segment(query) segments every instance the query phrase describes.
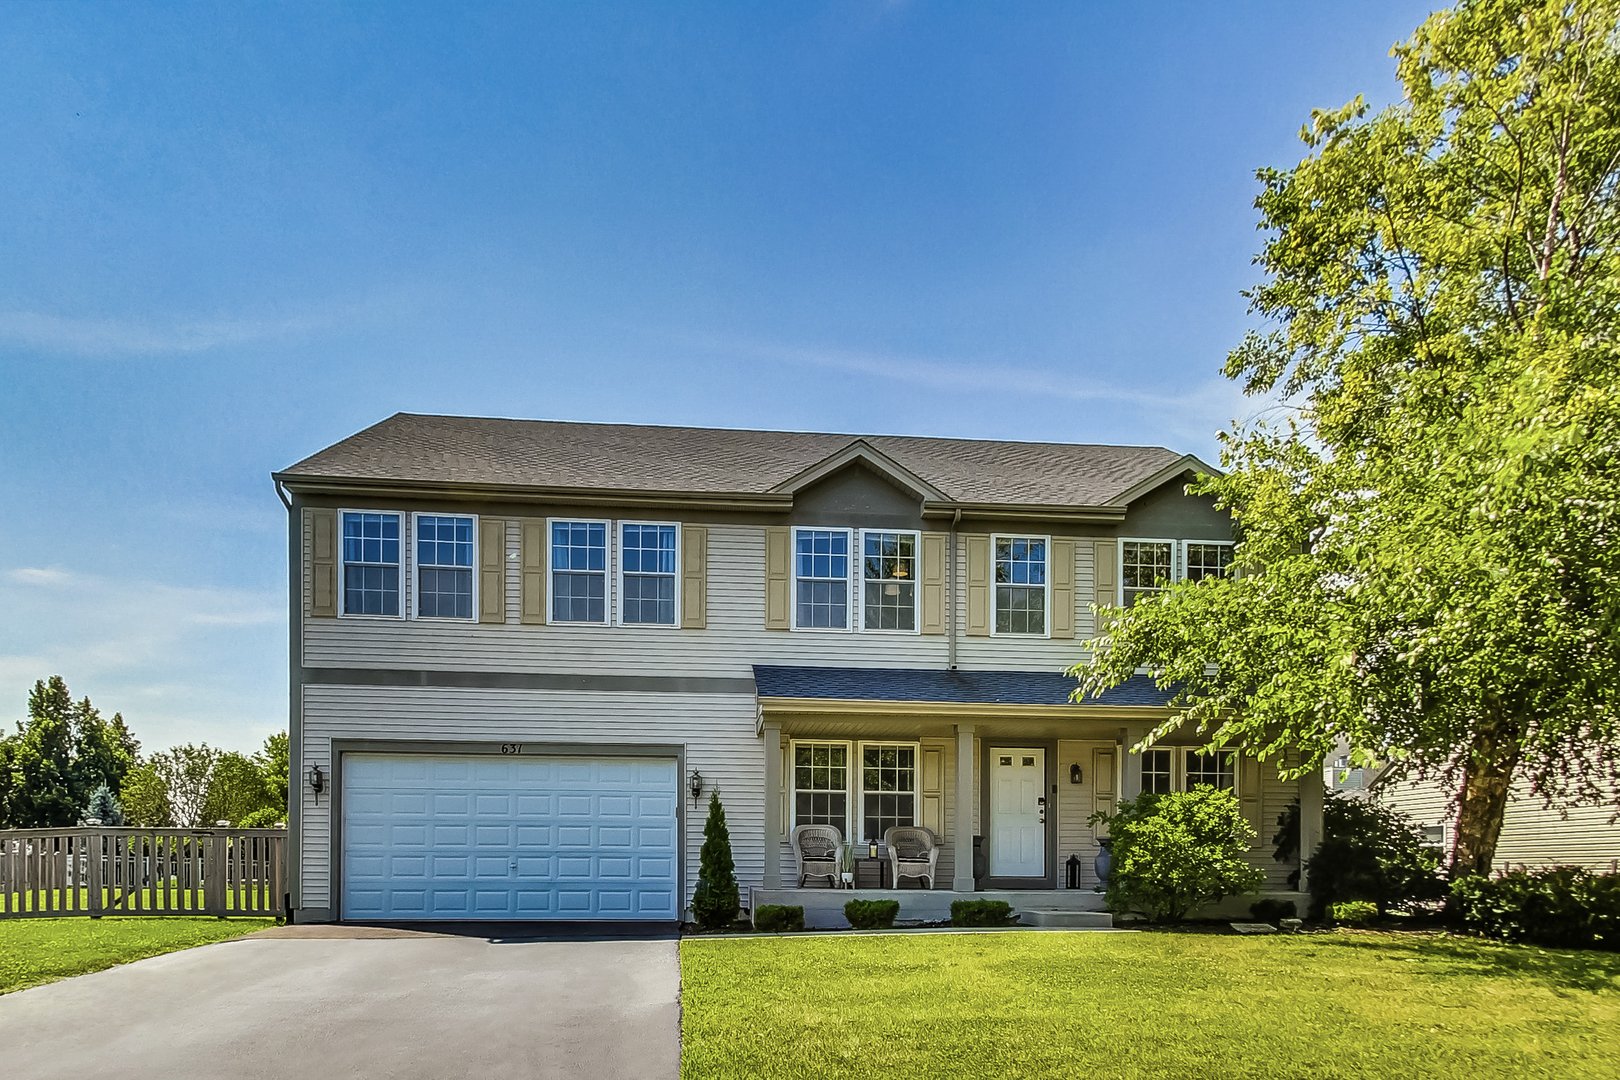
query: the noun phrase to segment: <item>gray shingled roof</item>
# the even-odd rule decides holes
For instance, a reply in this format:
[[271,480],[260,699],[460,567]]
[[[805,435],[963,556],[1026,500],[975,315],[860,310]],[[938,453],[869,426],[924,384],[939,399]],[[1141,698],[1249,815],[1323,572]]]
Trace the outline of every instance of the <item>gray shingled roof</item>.
[[1051,506],[1099,506],[1177,462],[1182,456],[1162,447],[1132,447],[605,424],[420,415],[400,413],[309,457],[277,475],[285,478],[363,480],[734,495],[764,495],[861,439],[953,500],[966,503],[1023,503]]
[[[1053,672],[798,667],[755,665],[753,669],[758,696],[762,697],[986,704],[1068,705],[1078,682],[1072,677]],[[1159,688],[1150,676],[1136,675],[1087,703],[1111,706],[1167,706],[1174,692]]]

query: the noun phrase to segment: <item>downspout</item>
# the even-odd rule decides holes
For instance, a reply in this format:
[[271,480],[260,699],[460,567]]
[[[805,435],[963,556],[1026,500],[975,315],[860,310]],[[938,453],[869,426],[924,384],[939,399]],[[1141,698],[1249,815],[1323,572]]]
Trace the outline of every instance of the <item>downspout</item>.
[[951,524],[948,547],[948,594],[947,611],[948,633],[948,670],[955,671],[957,667],[957,530],[962,517],[962,512],[960,508],[955,511]]

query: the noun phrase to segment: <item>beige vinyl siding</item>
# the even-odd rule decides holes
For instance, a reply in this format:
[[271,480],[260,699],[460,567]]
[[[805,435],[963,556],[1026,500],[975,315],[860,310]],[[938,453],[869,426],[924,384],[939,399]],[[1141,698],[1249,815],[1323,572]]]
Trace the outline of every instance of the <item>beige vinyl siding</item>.
[[[708,527],[708,609],[706,630],[676,634],[658,627],[519,624],[521,560],[508,559],[507,622],[503,625],[376,619],[317,620],[303,625],[303,662],[310,667],[360,667],[574,674],[673,675],[748,678],[754,663],[942,668],[948,661],[948,638],[944,635],[920,635],[767,631],[764,626],[764,527],[713,525]],[[978,670],[1062,670],[1085,657],[1077,641],[1036,637],[966,638],[958,640],[958,666]],[[1079,609],[1091,586],[1090,545],[1078,544],[1074,571],[1076,632],[1083,637],[1090,631],[1090,613]],[[508,552],[524,553],[515,525],[508,525]],[[966,620],[965,604],[956,605],[959,634]],[[958,544],[959,582],[967,556]]]
[[[1521,783],[1512,788],[1495,859],[1495,867],[1578,865],[1601,871],[1615,869],[1620,858],[1620,822],[1609,822],[1618,809],[1611,791],[1611,805],[1568,808],[1567,816],[1555,808],[1548,808]],[[1379,794],[1379,800],[1409,815],[1418,825],[1446,825],[1448,847],[1444,857],[1449,858],[1455,815],[1450,792],[1437,781],[1400,783]]]
[[[1095,764],[1099,751],[1114,755],[1114,773],[1106,778],[1107,790],[1117,793],[1117,752],[1115,743],[1095,740],[1060,740],[1058,744],[1057,795],[1057,887],[1064,888],[1067,880],[1067,861],[1071,854],[1079,857],[1081,865],[1081,889],[1091,889],[1097,884],[1094,862],[1099,849],[1096,839],[1101,832],[1089,824],[1090,817],[1098,807],[1098,777]],[[1080,764],[1082,771],[1082,783],[1078,785],[1069,782],[1070,771],[1073,764]]]
[[[1261,785],[1261,800],[1258,813],[1260,823],[1257,840],[1248,857],[1251,864],[1261,868],[1266,874],[1266,890],[1286,891],[1289,887],[1287,878],[1298,868],[1296,863],[1280,863],[1274,858],[1275,838],[1279,832],[1278,819],[1288,806],[1298,800],[1298,781],[1281,779],[1278,759],[1258,763]],[[1298,755],[1290,750],[1283,760],[1290,767],[1297,765]]]
[[[763,872],[763,758],[754,726],[755,706],[750,695],[607,693],[482,689],[347,687],[306,685],[303,689],[304,730],[300,776],[314,763],[330,770],[332,739],[409,739],[621,745],[634,743],[686,745],[686,768],[699,770],[725,806],[738,878],[744,888],[761,883]],[[306,784],[300,785],[303,819],[301,859],[302,906],[323,907],[332,903],[334,875],[331,866],[331,795],[314,796]],[[687,901],[696,882],[708,793],[696,806],[683,789]]]

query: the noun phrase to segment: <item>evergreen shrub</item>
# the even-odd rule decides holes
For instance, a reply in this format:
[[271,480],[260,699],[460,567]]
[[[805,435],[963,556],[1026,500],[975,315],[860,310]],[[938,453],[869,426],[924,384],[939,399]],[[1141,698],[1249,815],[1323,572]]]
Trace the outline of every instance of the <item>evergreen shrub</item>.
[[1282,900],[1273,897],[1254,902],[1250,907],[1251,916],[1255,921],[1275,924],[1284,919],[1297,918],[1297,904],[1291,900]]
[[1378,905],[1372,901],[1358,900],[1350,900],[1332,904],[1328,910],[1331,918],[1335,922],[1353,926],[1363,926],[1375,921],[1379,915]]
[[780,905],[769,904],[758,907],[753,913],[753,925],[759,931],[776,933],[801,931],[805,928],[803,907],[796,905]]
[[885,929],[892,927],[899,911],[899,902],[894,900],[864,900],[856,899],[845,903],[844,913],[851,927],[858,930]]
[[1013,921],[1011,905],[1004,901],[980,900],[960,900],[952,902],[950,925],[960,927],[996,927],[1010,925]]
[[1596,874],[1582,867],[1551,867],[1532,870],[1523,868],[1487,877],[1473,876],[1460,878],[1452,884],[1453,909],[1467,926],[1490,937],[1560,947],[1620,950],[1620,873]]
[[716,929],[730,926],[736,922],[740,906],[739,892],[724,810],[716,792],[712,791],[704,833],[705,838],[700,855],[700,872],[692,903],[693,915],[698,924],[705,929]]

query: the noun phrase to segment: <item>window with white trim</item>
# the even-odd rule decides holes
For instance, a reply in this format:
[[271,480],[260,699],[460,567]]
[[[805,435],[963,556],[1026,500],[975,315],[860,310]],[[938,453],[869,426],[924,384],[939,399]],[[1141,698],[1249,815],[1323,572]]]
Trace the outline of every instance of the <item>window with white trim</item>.
[[849,530],[800,528],[795,530],[795,628],[850,630],[850,546],[851,534]]
[[400,617],[400,515],[395,513],[347,512],[343,512],[343,590],[345,615],[375,615]]
[[1046,635],[1047,629],[1047,563],[1048,539],[1044,537],[994,536],[993,540],[994,556],[995,603],[994,632],[998,634]]
[[603,521],[551,521],[551,622],[607,623],[607,605],[608,525]]
[[1139,540],[1124,540],[1121,546],[1121,579],[1124,592],[1123,606],[1132,606],[1140,596],[1161,590],[1175,579],[1174,555],[1175,541]]
[[473,545],[474,519],[470,517],[416,514],[414,518],[416,553],[416,615],[421,618],[471,619],[473,615]]
[[676,608],[677,526],[669,524],[621,523],[621,543],[620,547],[622,612],[621,620],[624,624],[676,626]]
[[814,824],[835,826],[843,838],[848,838],[849,744],[840,742],[794,742],[793,747],[793,791],[794,825]]
[[882,842],[885,830],[895,826],[915,825],[917,774],[917,744],[861,743],[861,811],[863,840]]
[[1447,825],[1421,826],[1422,836],[1420,846],[1427,849],[1443,851],[1447,849]]
[[862,578],[863,582],[862,625],[865,630],[915,631],[917,627],[916,599],[917,557],[919,533],[869,530],[862,533]]
[[1173,758],[1172,751],[1166,748],[1149,748],[1140,755],[1141,767],[1141,791],[1145,794],[1166,794],[1173,790]]
[[1207,785],[1222,790],[1233,790],[1235,786],[1235,755],[1233,751],[1221,750],[1205,753],[1195,750],[1186,750],[1185,755],[1185,790],[1192,791],[1196,786]]
[[1228,576],[1232,565],[1235,546],[1231,542],[1185,541],[1184,546],[1184,576],[1186,580],[1199,581],[1209,577]]

